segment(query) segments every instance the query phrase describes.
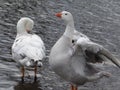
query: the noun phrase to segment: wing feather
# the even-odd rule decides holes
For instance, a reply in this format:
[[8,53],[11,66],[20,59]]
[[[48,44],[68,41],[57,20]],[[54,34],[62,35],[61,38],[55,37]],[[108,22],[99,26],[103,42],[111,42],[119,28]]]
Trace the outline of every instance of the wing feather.
[[119,60],[116,59],[110,52],[111,51],[109,51],[103,47],[103,46],[93,42],[86,38],[82,37],[78,39],[76,43],[76,46],[79,46],[81,49],[82,47],[82,49],[85,54],[85,56],[88,62],[92,62],[92,63],[105,61],[105,58],[102,57],[104,56],[105,57],[111,61],[116,65],[119,67],[120,67],[120,63]]
[[35,35],[28,35],[30,36],[23,35],[15,38],[17,39],[14,41],[13,47],[12,45],[12,50],[13,58],[17,59],[21,59],[20,58],[21,55],[25,55],[25,56],[31,59],[38,60],[42,60],[45,56],[45,47],[43,42],[40,37],[34,34]]

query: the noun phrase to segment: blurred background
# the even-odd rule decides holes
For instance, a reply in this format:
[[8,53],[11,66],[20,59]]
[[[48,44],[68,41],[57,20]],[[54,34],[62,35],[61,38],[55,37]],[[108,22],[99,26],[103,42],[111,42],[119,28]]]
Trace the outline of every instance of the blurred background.
[[[11,53],[11,47],[15,38],[16,34],[16,24],[18,20],[22,17],[28,17],[34,20],[35,24],[34,27],[33,32],[39,35],[43,40],[45,44],[47,51],[47,56],[48,56],[51,48],[63,33],[65,29],[65,26],[63,21],[57,18],[56,18],[54,14],[61,11],[66,10],[72,13],[74,17],[75,22],[75,26],[77,30],[85,34],[90,37],[91,40],[102,45],[106,48],[110,50],[117,58],[120,58],[120,0],[0,0],[0,90],[68,90],[69,88],[68,83],[63,80],[53,72],[49,65],[48,60],[48,58],[43,61],[44,65],[43,68],[38,71],[38,78],[37,82],[34,82],[34,79],[32,75],[31,78],[25,78],[25,84],[21,83],[20,74],[20,70],[16,67],[16,63],[12,60]],[[83,86],[89,88],[89,90],[120,90],[120,72],[119,68],[111,66],[106,66],[105,69],[113,74],[110,78],[103,78],[99,80],[89,83],[88,83]]]

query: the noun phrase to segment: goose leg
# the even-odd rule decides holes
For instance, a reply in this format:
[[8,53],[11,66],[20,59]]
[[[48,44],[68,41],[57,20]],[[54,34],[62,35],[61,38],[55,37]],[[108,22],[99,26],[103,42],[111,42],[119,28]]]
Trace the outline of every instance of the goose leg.
[[74,86],[72,84],[71,86],[71,90],[74,90]]
[[74,90],[78,90],[77,85],[76,87],[75,85]]
[[78,90],[77,86],[71,85],[71,90]]
[[23,83],[24,81],[24,77],[25,75],[24,74],[25,70],[23,65],[21,68],[21,75],[22,73],[21,78]]
[[34,72],[34,81],[38,80],[37,79],[37,74],[36,76],[37,72],[37,65],[35,65]]

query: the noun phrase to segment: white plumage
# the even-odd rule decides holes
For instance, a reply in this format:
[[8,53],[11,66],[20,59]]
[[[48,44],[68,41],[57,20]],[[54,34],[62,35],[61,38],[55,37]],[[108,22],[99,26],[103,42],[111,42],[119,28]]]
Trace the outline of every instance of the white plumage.
[[[21,64],[25,66],[30,66],[25,62],[30,62],[32,60],[37,61],[42,60],[45,56],[45,48],[42,40],[41,39],[41,38],[34,34],[33,35],[29,34],[27,35],[23,35],[17,36],[14,43],[12,47],[12,54],[15,61],[20,63]],[[23,62],[25,63],[22,63]]]
[[31,18],[23,17],[25,18],[22,18],[18,21],[17,26],[17,34],[16,38],[12,47],[12,54],[13,58],[18,64],[18,65],[23,67],[26,66],[24,67],[29,67],[42,66],[42,62],[41,62],[42,60],[45,56],[45,48],[44,44],[42,40],[38,35],[34,34],[29,34],[28,31],[29,33],[32,29],[34,24],[33,20],[29,19]]
[[120,62],[107,50],[102,46],[98,44],[93,42],[85,35],[75,30],[73,17],[71,13],[66,11],[62,11],[64,12],[57,13],[56,16],[59,17],[64,20],[66,24],[66,28],[64,33],[61,37],[55,44],[52,48],[50,53],[49,62],[52,68],[55,72],[57,74],[67,81],[69,81],[71,84],[71,90],[78,90],[78,88],[76,88],[80,85],[83,85],[84,83],[99,79],[103,77],[104,76],[108,76],[111,74],[107,72],[99,70],[93,63],[101,62],[107,58],[119,67],[120,67]]

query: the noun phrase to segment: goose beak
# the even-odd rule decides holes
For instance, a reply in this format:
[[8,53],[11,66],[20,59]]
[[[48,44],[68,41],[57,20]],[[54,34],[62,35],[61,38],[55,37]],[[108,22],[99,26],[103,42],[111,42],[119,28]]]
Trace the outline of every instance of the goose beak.
[[57,13],[54,15],[60,18],[62,17],[62,13],[60,12],[61,13]]

